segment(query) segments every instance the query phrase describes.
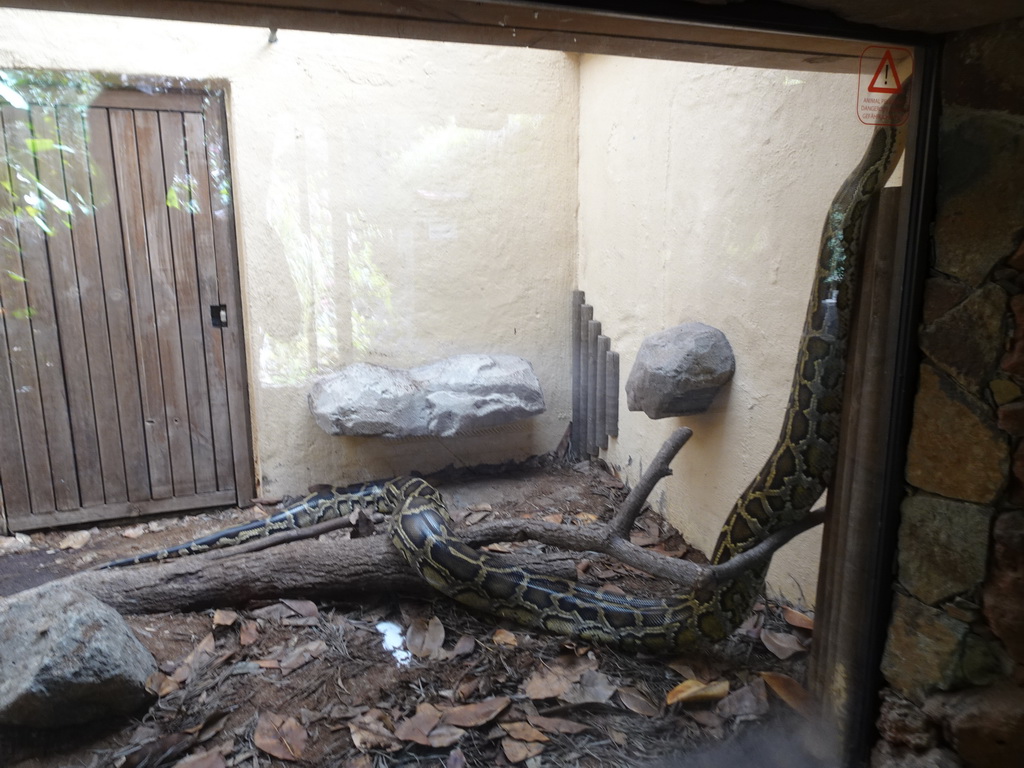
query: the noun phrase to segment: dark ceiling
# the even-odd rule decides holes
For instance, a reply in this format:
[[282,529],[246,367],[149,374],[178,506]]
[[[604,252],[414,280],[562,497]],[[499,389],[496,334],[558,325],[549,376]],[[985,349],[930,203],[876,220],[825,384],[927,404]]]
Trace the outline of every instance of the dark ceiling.
[[[947,33],[1024,17],[1024,0],[785,0],[790,4],[812,9],[829,11],[840,17],[849,21],[900,30],[910,30],[928,33]],[[700,0],[714,4],[744,2],[748,0]]]

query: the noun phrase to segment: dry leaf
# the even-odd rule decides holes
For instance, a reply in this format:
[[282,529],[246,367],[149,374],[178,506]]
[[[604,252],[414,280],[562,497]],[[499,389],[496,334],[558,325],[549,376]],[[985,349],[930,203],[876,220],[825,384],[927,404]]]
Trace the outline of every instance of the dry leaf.
[[703,727],[710,729],[720,729],[725,723],[724,719],[710,710],[704,709],[694,709],[686,711],[686,714]]
[[766,688],[763,679],[755,679],[753,682],[731,693],[718,703],[715,708],[715,712],[724,718],[753,719],[767,714],[769,710]]
[[69,549],[78,550],[85,546],[91,539],[91,532],[87,530],[80,530],[71,532],[62,538],[58,545],[61,550]]
[[511,764],[519,763],[543,753],[544,745],[536,742],[525,742],[514,739],[510,737],[504,737],[501,741],[502,748],[506,758]]
[[752,613],[740,626],[739,630],[748,636],[754,639],[759,639],[764,620],[764,613]]
[[546,742],[551,740],[544,733],[534,726],[527,722],[523,721],[512,721],[514,722],[502,723],[499,726],[507,732],[512,738],[528,742]]
[[258,623],[253,620],[246,620],[242,622],[239,637],[239,641],[242,646],[252,645],[257,641],[259,633]]
[[227,765],[225,761],[224,756],[217,751],[203,752],[193,754],[174,764],[172,768],[226,768]]
[[428,735],[435,726],[441,721],[442,712],[431,704],[425,702],[418,704],[415,715],[397,723],[394,732],[395,736],[405,741],[412,741],[427,746],[431,745]]
[[407,649],[418,658],[433,658],[437,656],[443,644],[445,637],[445,629],[440,620],[435,616],[428,621],[421,618],[413,619],[407,631],[406,644]]
[[308,642],[295,648],[285,656],[279,659],[279,666],[284,676],[300,668],[315,658],[319,658],[328,649],[326,644],[321,638]]
[[464,754],[461,749],[456,748],[448,756],[444,764],[445,768],[467,768],[468,764]]
[[451,657],[455,658],[471,654],[475,648],[476,641],[471,635],[462,635],[456,643],[451,652]]
[[287,717],[271,712],[264,712],[259,717],[253,737],[254,744],[262,751],[272,756],[285,761],[297,761],[302,758],[308,736],[304,728],[292,717]]
[[455,691],[455,701],[465,701],[478,691],[481,685],[481,681],[478,677],[469,676],[457,685]]
[[787,659],[796,654],[807,651],[798,638],[793,635],[786,633],[775,632],[767,629],[762,629],[760,637],[764,646],[780,659]]
[[650,700],[650,698],[638,689],[631,686],[626,686],[617,688],[617,693],[622,704],[635,713],[650,717],[654,717],[659,714],[660,708]]
[[589,726],[573,721],[567,719],[537,715],[528,715],[527,718],[530,723],[540,729],[551,733],[574,734],[587,730]]
[[595,670],[587,670],[582,674],[578,683],[570,688],[561,698],[569,704],[605,703],[616,693],[616,688],[605,674]]
[[319,612],[317,606],[312,601],[299,599],[282,599],[280,602],[289,608],[297,615],[308,618],[314,618],[318,616]]
[[783,607],[782,612],[784,620],[792,626],[811,631],[814,629],[814,619],[801,612],[789,607]]
[[560,697],[566,693],[573,684],[573,682],[555,670],[547,668],[542,668],[535,671],[527,681],[524,687],[524,691],[528,698],[535,700]]
[[691,704],[696,703],[706,703],[712,701],[717,701],[725,697],[729,691],[729,682],[725,680],[704,684],[697,680],[687,680],[673,688],[666,696],[666,703],[670,705],[677,703]]
[[506,696],[489,698],[482,701],[456,707],[444,713],[442,720],[446,724],[465,727],[476,727],[488,723],[496,717],[507,708],[511,700]]
[[433,728],[428,736],[429,746],[436,748],[442,748],[451,746],[457,742],[465,735],[466,731],[455,726],[442,723]]
[[183,683],[187,681],[195,670],[212,660],[215,649],[215,639],[212,632],[206,635],[200,642],[186,657],[174,671],[171,677],[176,683]]
[[513,551],[513,547],[509,543],[501,542],[494,542],[496,543],[487,544],[481,547],[481,549],[502,554],[509,554]]
[[465,526],[471,526],[476,524],[491,516],[491,510],[475,510],[468,513],[462,521]]
[[626,746],[628,743],[628,738],[625,733],[614,728],[609,727],[606,731],[613,742],[620,746]]
[[814,717],[816,713],[815,703],[811,693],[793,678],[780,673],[762,672],[761,676],[770,688],[788,705],[806,718],[810,719]]
[[161,697],[180,689],[181,685],[176,681],[159,671],[156,671],[147,678],[145,685],[147,690]]
[[238,618],[238,614],[234,611],[222,609],[216,609],[213,616],[213,626],[230,626],[236,622]]
[[136,539],[142,536],[147,531],[147,526],[143,524],[139,524],[125,529],[121,533],[122,537],[130,539]]
[[386,713],[379,709],[373,708],[353,719],[349,724],[350,734],[354,744],[359,750],[366,751],[381,748],[387,751],[396,751],[403,746],[402,742],[394,736],[390,719]]
[[492,639],[496,644],[501,645],[514,647],[518,645],[518,641],[513,633],[502,628],[497,628],[492,636]]
[[682,659],[677,659],[665,664],[671,669],[687,680],[692,679],[696,677],[695,673],[691,665]]
[[121,768],[134,768],[151,765],[162,760],[165,761],[175,757],[191,748],[195,742],[195,736],[183,733],[172,733],[157,739],[143,744],[135,751],[128,754]]

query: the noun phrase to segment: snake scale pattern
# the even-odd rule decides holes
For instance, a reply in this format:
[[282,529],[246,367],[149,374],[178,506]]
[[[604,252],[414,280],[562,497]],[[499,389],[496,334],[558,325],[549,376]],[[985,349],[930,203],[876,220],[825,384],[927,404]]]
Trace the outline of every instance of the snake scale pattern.
[[[389,512],[391,538],[398,550],[433,588],[469,607],[528,626],[631,650],[667,652],[689,649],[725,638],[746,618],[763,583],[767,564],[721,585],[665,598],[647,599],[602,592],[570,580],[546,576],[502,563],[492,556],[469,547],[453,532],[449,514],[439,493],[423,479],[405,477],[317,492],[269,518],[234,527],[171,548],[107,563],[108,568],[198,553],[216,547],[230,546],[290,529],[310,526],[368,505]],[[902,151],[903,129],[884,126],[876,128],[860,164],[850,173],[833,200],[823,229],[813,289],[809,300],[791,388],[779,440],[760,471],[737,500],[722,528],[710,560],[717,565],[755,546],[771,534],[804,518],[831,482],[835,469],[848,331],[866,219],[871,203],[894,169]]]

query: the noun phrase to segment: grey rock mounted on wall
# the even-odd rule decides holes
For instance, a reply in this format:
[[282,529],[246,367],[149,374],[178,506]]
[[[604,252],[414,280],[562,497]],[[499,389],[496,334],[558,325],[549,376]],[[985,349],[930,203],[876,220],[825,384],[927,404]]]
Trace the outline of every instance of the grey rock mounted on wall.
[[308,396],[309,406],[317,424],[328,434],[397,437],[420,436],[450,437],[459,433],[508,423],[543,413],[545,405],[539,382],[530,363],[523,358],[507,355],[462,354],[407,370],[365,363],[356,363],[317,381]]
[[630,411],[643,411],[652,419],[696,413],[706,411],[718,390],[732,378],[735,370],[735,358],[730,344],[722,331],[702,323],[689,322],[661,331],[645,338],[640,348],[626,384],[627,404]]

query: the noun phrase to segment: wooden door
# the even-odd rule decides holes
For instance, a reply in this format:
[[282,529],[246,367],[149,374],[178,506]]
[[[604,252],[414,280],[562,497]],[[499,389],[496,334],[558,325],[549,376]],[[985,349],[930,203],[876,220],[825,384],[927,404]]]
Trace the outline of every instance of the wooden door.
[[233,217],[222,98],[199,93],[147,95],[132,91],[107,91],[87,108],[64,106],[3,107],[0,111],[0,143],[7,161],[0,169],[0,486],[7,528],[12,531],[246,502],[254,488]]

